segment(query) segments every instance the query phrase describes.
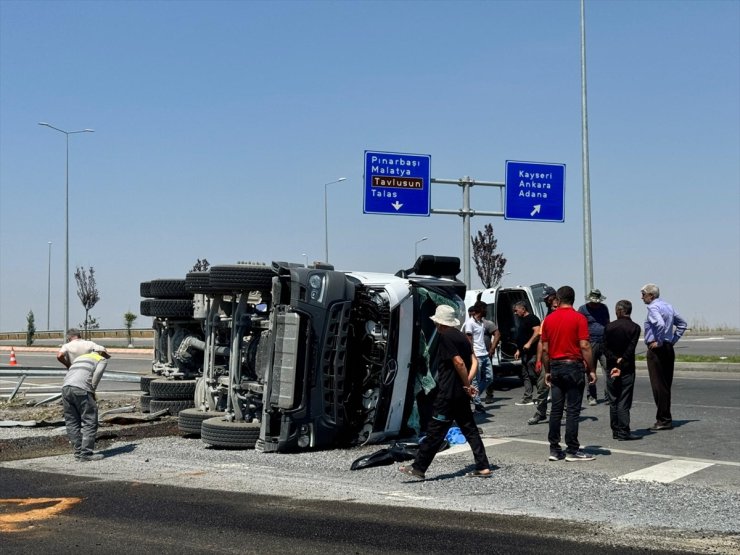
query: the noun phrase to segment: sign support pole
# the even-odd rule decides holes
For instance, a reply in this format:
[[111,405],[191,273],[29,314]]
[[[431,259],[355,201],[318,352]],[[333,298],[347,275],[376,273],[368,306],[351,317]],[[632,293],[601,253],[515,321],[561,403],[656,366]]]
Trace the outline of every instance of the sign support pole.
[[463,206],[459,209],[431,209],[431,214],[441,214],[456,215],[462,217],[463,221],[463,246],[462,250],[463,264],[463,281],[470,290],[471,286],[471,247],[470,218],[476,215],[486,216],[503,217],[505,212],[481,211],[473,210],[470,205],[470,188],[475,185],[494,187],[498,187],[503,191],[506,183],[498,182],[477,181],[467,176],[456,180],[448,179],[438,179],[432,178],[430,183],[456,185],[462,187],[462,192],[463,196],[462,200]]

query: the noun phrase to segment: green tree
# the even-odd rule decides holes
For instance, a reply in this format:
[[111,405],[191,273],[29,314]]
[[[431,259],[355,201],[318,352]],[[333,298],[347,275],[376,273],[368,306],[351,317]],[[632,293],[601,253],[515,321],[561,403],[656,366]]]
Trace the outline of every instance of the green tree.
[[193,266],[191,270],[192,272],[199,271],[206,271],[210,268],[210,264],[207,259],[203,258],[205,259],[197,259],[197,261]]
[[124,315],[124,324],[127,332],[128,342],[128,347],[133,347],[132,332],[132,327],[134,322],[137,318],[137,315],[131,312],[132,311],[127,311]]
[[492,224],[486,224],[483,231],[478,231],[477,237],[471,237],[473,253],[473,259],[478,274],[484,287],[489,288],[497,286],[499,284],[504,273],[504,268],[507,262],[502,253],[496,253],[497,245],[497,239],[495,238]]
[[[98,329],[100,328],[100,324],[94,316],[90,315],[86,319],[87,325],[87,331]],[[83,321],[76,327],[81,328],[85,328],[85,322]],[[89,332],[88,335],[87,339],[89,339]]]
[[95,305],[100,300],[100,296],[96,285],[94,268],[91,266],[88,273],[83,267],[78,267],[74,275],[77,283],[77,294],[85,310],[85,319],[82,326],[84,330],[85,338],[88,338],[88,329],[94,329],[100,327],[96,320],[89,316],[89,312]]
[[27,315],[26,345],[30,346],[33,344],[36,331],[35,322],[35,317],[32,309]]

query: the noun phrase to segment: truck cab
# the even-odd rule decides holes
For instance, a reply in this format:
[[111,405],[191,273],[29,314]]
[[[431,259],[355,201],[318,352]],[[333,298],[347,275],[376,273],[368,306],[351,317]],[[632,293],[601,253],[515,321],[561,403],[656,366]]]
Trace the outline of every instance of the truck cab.
[[455,278],[459,271],[459,258],[424,256],[417,260],[413,268],[393,275],[368,272],[341,272],[326,268],[308,268],[275,262],[269,332],[269,353],[265,360],[262,428],[257,447],[265,451],[285,451],[376,442],[388,437],[412,433],[407,424],[415,409],[415,400],[424,380],[434,379],[430,361],[436,328],[430,318],[439,303],[453,306],[461,319],[464,313],[464,284]]

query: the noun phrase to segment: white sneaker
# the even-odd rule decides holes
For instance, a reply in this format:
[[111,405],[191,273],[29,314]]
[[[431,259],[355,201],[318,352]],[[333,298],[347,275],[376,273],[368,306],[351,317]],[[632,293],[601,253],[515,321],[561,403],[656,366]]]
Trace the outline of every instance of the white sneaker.
[[583,461],[590,461],[595,460],[595,457],[584,452],[580,450],[575,453],[571,454],[571,453],[566,454],[565,460],[570,462]]

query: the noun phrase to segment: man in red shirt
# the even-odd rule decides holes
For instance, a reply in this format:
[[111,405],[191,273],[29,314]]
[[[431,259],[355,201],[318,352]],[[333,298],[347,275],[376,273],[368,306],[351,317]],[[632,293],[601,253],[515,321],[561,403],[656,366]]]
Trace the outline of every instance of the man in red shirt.
[[[563,286],[557,290],[558,308],[544,319],[541,335],[543,364],[545,369],[545,381],[552,393],[552,402],[548,438],[550,445],[549,461],[587,461],[594,460],[593,456],[585,453],[581,450],[578,438],[579,419],[587,372],[589,384],[596,384],[596,375],[593,365],[587,319],[573,308],[575,293],[571,286]],[[564,407],[566,411],[565,452],[560,447],[561,434],[560,430]]]

